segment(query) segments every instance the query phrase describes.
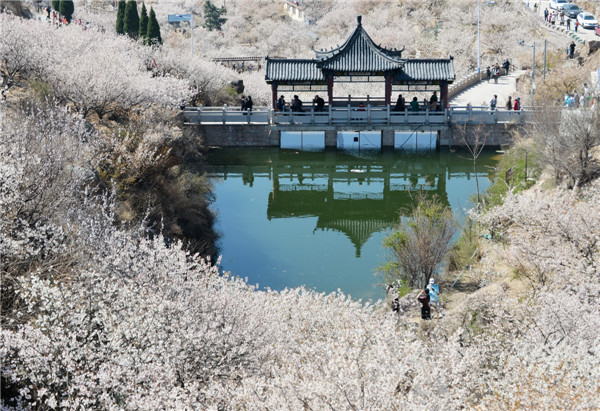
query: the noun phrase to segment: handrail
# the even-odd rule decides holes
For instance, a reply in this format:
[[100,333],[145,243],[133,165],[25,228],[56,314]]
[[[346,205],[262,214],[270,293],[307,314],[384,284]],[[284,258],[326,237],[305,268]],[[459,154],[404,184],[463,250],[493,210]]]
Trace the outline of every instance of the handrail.
[[388,106],[363,107],[349,106],[343,107],[336,107],[328,106],[324,111],[315,111],[313,107],[308,107],[304,112],[276,112],[267,107],[257,107],[250,111],[242,111],[237,107],[186,107],[183,112],[186,122],[190,124],[222,124],[303,125],[319,126],[332,125],[383,125],[422,124],[426,125],[445,126],[453,124],[487,124],[524,122],[531,121],[531,115],[535,110],[529,106],[517,111],[500,108],[493,110],[486,106],[451,106],[443,111],[437,111],[421,110],[417,112],[412,112],[407,109],[403,112],[391,111]]

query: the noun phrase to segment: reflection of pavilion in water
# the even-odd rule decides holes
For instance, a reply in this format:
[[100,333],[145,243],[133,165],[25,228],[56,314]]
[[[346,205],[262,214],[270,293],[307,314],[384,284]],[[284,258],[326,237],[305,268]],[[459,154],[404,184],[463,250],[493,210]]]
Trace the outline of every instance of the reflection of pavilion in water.
[[267,177],[273,181],[273,189],[269,194],[267,212],[268,219],[298,217],[318,217],[315,230],[333,230],[344,233],[356,247],[356,256],[360,256],[361,249],[373,233],[390,228],[400,217],[399,211],[409,206],[415,200],[417,190],[436,194],[443,204],[449,205],[445,182],[455,173],[465,176],[472,172],[472,163],[467,163],[457,168],[457,163],[453,162],[450,174],[448,160],[444,161],[444,155],[434,153],[426,157],[389,155],[383,154],[373,159],[357,157],[341,152],[307,153],[273,152],[266,164],[244,165],[213,165],[208,174],[226,178],[241,175],[245,183],[252,183],[255,177]]

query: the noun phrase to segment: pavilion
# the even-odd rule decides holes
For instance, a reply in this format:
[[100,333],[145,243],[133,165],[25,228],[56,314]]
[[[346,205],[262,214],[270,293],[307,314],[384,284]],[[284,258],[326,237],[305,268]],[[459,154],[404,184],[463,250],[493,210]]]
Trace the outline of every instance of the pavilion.
[[333,90],[335,82],[372,83],[384,83],[384,103],[387,107],[391,102],[392,91],[439,91],[441,106],[447,106],[448,87],[456,78],[452,56],[446,59],[412,59],[402,58],[403,50],[387,49],[375,44],[361,24],[361,16],[357,16],[357,26],[343,45],[329,50],[315,50],[316,55],[314,59],[290,59],[266,57],[266,81],[272,87],[272,103],[275,110],[278,93],[284,91],[310,92],[314,91],[327,92],[328,102],[332,106],[334,98]]

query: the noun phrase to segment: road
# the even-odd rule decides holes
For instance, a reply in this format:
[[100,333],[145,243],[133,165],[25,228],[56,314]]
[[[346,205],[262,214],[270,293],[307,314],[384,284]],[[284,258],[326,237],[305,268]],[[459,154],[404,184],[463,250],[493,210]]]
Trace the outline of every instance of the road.
[[[537,13],[543,17],[544,10],[547,8],[550,12],[554,10],[549,8],[549,2],[542,0],[538,1],[530,0],[523,0],[525,4],[529,4],[529,7],[533,9],[536,2],[538,5]],[[594,40],[600,40],[600,37],[596,36],[594,29],[587,29],[579,28],[577,34],[580,38],[586,41],[586,42]],[[575,33],[574,28],[573,20],[571,26],[571,32]],[[598,18],[600,16],[594,16]]]

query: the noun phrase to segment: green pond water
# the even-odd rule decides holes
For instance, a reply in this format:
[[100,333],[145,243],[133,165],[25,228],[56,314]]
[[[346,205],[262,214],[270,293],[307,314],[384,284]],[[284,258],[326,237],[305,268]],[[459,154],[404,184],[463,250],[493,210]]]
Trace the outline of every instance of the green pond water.
[[[383,239],[403,214],[400,210],[410,206],[418,190],[437,195],[444,203],[450,206],[460,222],[464,217],[464,209],[470,207],[470,198],[477,192],[472,160],[466,152],[452,152],[448,150],[409,153],[400,151],[368,152],[347,152],[336,150],[305,152],[292,150],[243,148],[213,150],[208,156],[208,175],[213,179],[215,199],[211,207],[217,213],[216,230],[221,236],[218,244],[223,269],[247,279],[249,283],[278,290],[302,285],[320,292],[331,292],[339,289],[355,298],[379,300],[385,294],[375,270],[388,259],[388,252],[382,246]],[[480,191],[487,189],[498,156],[493,152],[483,152],[477,162]]]

